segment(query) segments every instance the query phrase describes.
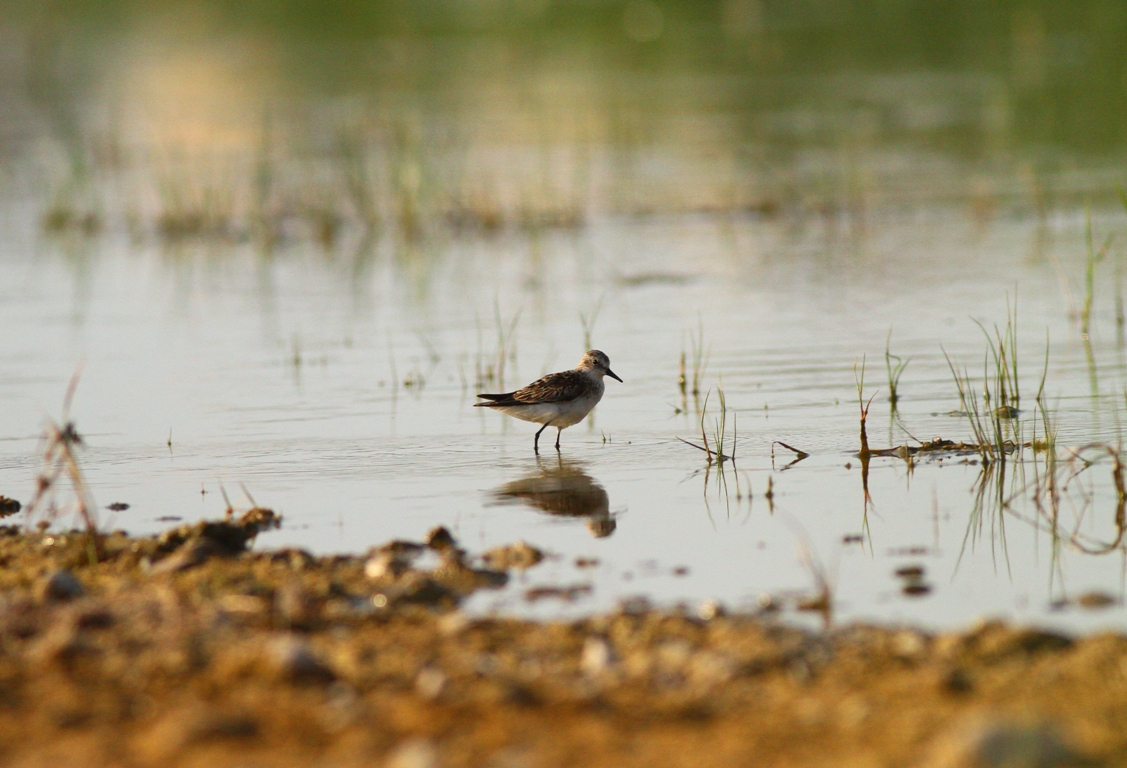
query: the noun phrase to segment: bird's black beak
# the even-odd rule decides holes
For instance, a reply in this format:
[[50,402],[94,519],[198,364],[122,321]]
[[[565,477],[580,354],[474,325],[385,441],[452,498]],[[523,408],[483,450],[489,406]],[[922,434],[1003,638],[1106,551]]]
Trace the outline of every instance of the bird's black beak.
[[612,371],[608,367],[605,374],[611,377],[620,382],[623,380]]

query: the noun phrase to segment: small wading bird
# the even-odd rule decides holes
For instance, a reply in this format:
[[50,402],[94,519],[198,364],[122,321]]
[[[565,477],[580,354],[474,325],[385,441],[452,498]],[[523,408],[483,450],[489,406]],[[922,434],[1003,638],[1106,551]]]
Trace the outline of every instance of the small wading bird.
[[502,394],[477,394],[478,397],[490,401],[475,403],[475,407],[490,407],[521,420],[543,424],[534,439],[534,450],[538,455],[538,441],[541,433],[550,425],[558,429],[555,447],[559,451],[561,430],[580,422],[594,408],[604,394],[604,375],[622,381],[609,367],[609,358],[601,351],[589,350],[575,369],[549,374],[519,390]]

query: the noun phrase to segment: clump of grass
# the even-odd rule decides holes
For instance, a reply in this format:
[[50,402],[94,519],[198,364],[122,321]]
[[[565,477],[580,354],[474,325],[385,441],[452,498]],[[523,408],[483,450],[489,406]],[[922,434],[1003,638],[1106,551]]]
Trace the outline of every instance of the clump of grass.
[[864,381],[866,366],[866,357],[863,356],[860,365],[860,371],[855,362],[854,371],[860,411],[860,449],[856,456],[866,463],[873,454],[868,442],[866,423],[870,405],[875,394],[866,402],[863,397]]
[[[74,421],[69,418],[70,407],[80,374],[80,368],[72,378],[65,396],[61,423],[49,419],[44,434],[43,467],[36,480],[36,492],[27,509],[27,521],[36,520],[37,528],[46,529],[68,510],[73,510],[86,529],[88,558],[92,564],[98,561],[102,553],[102,544],[95,504],[78,462],[76,451],[83,446],[83,441],[76,428]],[[69,479],[74,499],[72,504],[61,506],[57,504],[58,488],[64,478]]]
[[982,392],[980,399],[967,369],[959,370],[949,356],[944,353],[959,393],[961,412],[967,416],[974,436],[974,442],[984,462],[1002,459],[1017,448],[1019,443],[1014,422],[1019,412],[1017,407],[1020,402],[1015,301],[1012,310],[1007,303],[1007,323],[1004,332],[995,325],[993,336],[979,323],[989,345],[983,363]]
[[975,321],[987,338],[989,356],[994,366],[993,389],[988,386],[988,377],[984,376],[984,399],[987,405],[992,405],[1004,415],[1011,417],[1015,416],[1020,400],[1020,390],[1018,372],[1017,327],[1017,307],[1015,298],[1012,308],[1007,297],[1007,321],[1004,333],[995,324],[993,337],[980,322]]
[[889,395],[888,399],[892,409],[895,410],[897,406],[899,398],[898,390],[900,379],[904,370],[910,361],[910,359],[905,360],[890,353],[890,345],[892,329],[890,328],[886,341],[885,361],[888,378],[889,391]]
[[166,166],[158,172],[156,181],[161,207],[156,219],[156,231],[167,240],[174,240],[205,237],[225,239],[235,237],[235,182],[222,173],[214,178],[206,178],[190,175],[186,168],[188,160],[181,159]]
[[964,368],[961,373],[944,351],[959,394],[961,413],[967,416],[973,435],[973,441],[984,462],[988,464],[994,459],[1004,455],[1004,442],[1001,426],[1001,416],[989,412],[977,395],[968,371]]
[[478,389],[487,384],[503,388],[505,380],[505,371],[507,363],[516,363],[516,352],[515,331],[521,315],[519,310],[507,321],[502,317],[499,306],[495,302],[494,313],[497,344],[491,355],[487,354],[483,347],[480,323],[478,330],[478,352],[475,364],[475,384]]
[[343,129],[338,133],[335,156],[341,185],[357,218],[371,232],[377,228],[379,220],[379,205],[376,197],[379,186],[379,180],[370,162],[368,149],[361,131],[354,127],[349,129]]
[[55,197],[42,216],[41,223],[44,231],[51,234],[75,232],[85,236],[94,236],[103,230],[104,222],[101,213],[93,207],[84,207],[73,200],[73,195],[66,192],[60,192]]
[[[707,406],[711,391],[706,393],[701,409],[700,417],[701,441],[700,445],[681,438],[677,438],[685,443],[706,453],[709,468],[714,464],[721,465],[727,461],[735,462],[736,446],[738,435],[738,426],[735,413],[732,418],[732,435],[728,435],[728,412],[725,395],[721,387],[717,389],[720,406],[720,415],[713,419],[711,436],[709,432],[707,422]],[[726,451],[731,450],[730,456]]]
[[589,314],[580,312],[580,321],[583,329],[584,339],[584,349],[589,350],[593,348],[592,340],[593,330],[603,305],[605,294],[599,298],[594,308]]

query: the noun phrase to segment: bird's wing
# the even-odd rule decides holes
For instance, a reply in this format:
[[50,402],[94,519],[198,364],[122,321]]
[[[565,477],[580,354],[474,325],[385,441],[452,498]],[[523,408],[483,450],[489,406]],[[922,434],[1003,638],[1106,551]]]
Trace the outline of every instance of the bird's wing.
[[584,374],[570,371],[549,374],[524,387],[512,393],[512,398],[518,402],[529,403],[559,403],[572,401],[589,391],[589,385]]
[[588,385],[584,378],[583,374],[570,371],[549,374],[514,392],[503,395],[477,395],[495,402],[479,404],[483,405],[516,405],[536,403],[562,403],[577,399],[588,391]]

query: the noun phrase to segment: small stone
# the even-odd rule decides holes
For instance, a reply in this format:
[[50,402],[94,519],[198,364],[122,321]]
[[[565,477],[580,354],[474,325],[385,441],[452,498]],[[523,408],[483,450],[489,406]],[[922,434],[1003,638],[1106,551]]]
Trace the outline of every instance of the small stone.
[[772,595],[768,593],[761,593],[757,598],[757,605],[760,610],[764,612],[771,612],[778,611],[781,607],[778,600]]
[[472,621],[468,615],[462,611],[453,611],[438,618],[438,629],[444,635],[450,636],[459,634],[471,625]]
[[892,638],[892,651],[898,657],[906,659],[914,659],[923,655],[927,647],[926,638],[920,633],[909,630],[905,630],[896,633]]
[[374,580],[378,580],[386,578],[396,578],[406,572],[410,567],[409,563],[402,557],[392,552],[377,552],[370,557],[365,564],[364,572],[367,578]]
[[22,507],[19,501],[0,495],[0,518],[9,516],[18,513]]
[[330,683],[337,677],[329,667],[305,641],[292,636],[285,636],[275,640],[268,645],[267,650],[269,663],[275,673],[279,678],[295,683]]
[[949,693],[956,694],[962,694],[970,692],[973,688],[973,683],[970,677],[964,669],[958,667],[954,667],[942,674],[940,680],[940,685],[943,690]]
[[85,589],[80,581],[70,570],[61,569],[53,572],[42,585],[41,595],[43,599],[49,601],[62,602],[75,599],[85,594]]
[[693,654],[688,661],[688,671],[693,680],[710,686],[721,685],[734,678],[739,669],[739,663],[729,654],[706,650],[702,650]]
[[182,546],[170,555],[152,566],[149,572],[152,576],[174,573],[189,569],[204,562],[211,557],[219,553],[220,549],[212,540],[205,538],[199,538]]
[[429,531],[425,539],[426,545],[432,549],[441,551],[456,546],[456,542],[454,538],[447,528],[443,526],[439,526]]
[[1082,608],[1091,609],[1100,609],[1109,607],[1117,604],[1119,602],[1114,597],[1105,593],[1093,591],[1083,594],[1076,598],[1076,604]]
[[916,583],[914,582],[905,584],[901,589],[902,594],[911,597],[918,597],[926,595],[930,593],[932,588],[929,584],[923,583]]
[[441,694],[445,686],[447,679],[446,675],[438,668],[428,666],[423,668],[416,677],[415,684],[416,691],[422,696],[429,700],[437,699]]
[[712,620],[724,616],[726,612],[722,604],[718,601],[714,599],[710,599],[702,602],[698,609],[698,616],[703,620]]
[[515,568],[523,570],[534,566],[542,561],[544,557],[543,551],[530,545],[523,541],[519,541],[511,545],[499,547],[488,551],[482,556],[484,561],[492,568],[503,570],[507,570]]
[[617,660],[617,656],[609,643],[603,638],[592,636],[585,639],[580,661],[580,667],[587,675],[596,676],[609,670]]
[[57,663],[65,666],[80,656],[88,653],[92,650],[90,646],[69,622],[58,622],[28,649],[28,658],[34,663],[42,665],[48,665]]
[[619,601],[618,608],[620,612],[626,615],[640,615],[649,612],[653,606],[649,598],[645,596],[634,596],[624,598]]
[[390,752],[385,764],[386,768],[438,768],[439,764],[437,749],[431,740],[423,738],[411,738],[401,743]]
[[253,716],[240,712],[201,712],[189,721],[185,736],[186,742],[200,742],[226,740],[243,740],[256,736],[259,731],[259,724]]

